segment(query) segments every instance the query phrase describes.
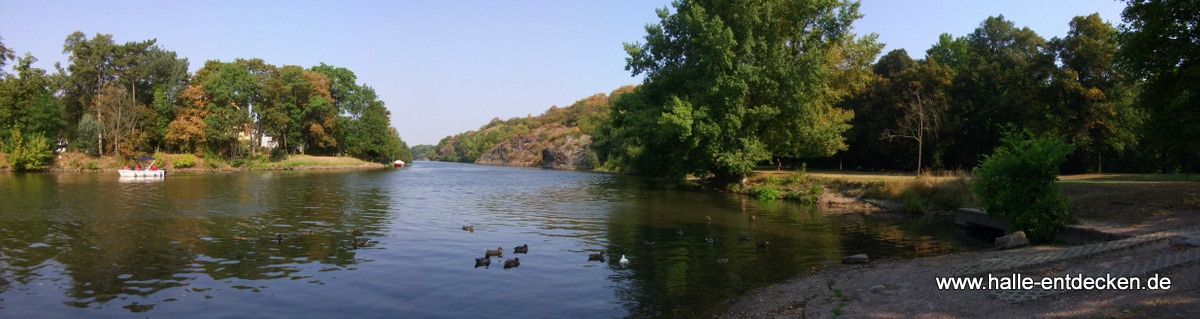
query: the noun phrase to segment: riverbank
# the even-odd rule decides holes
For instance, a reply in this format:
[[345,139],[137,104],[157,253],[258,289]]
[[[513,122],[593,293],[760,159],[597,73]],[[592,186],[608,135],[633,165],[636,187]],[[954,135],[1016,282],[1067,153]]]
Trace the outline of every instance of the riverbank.
[[[295,155],[291,155],[279,160],[272,160],[264,159],[253,161],[228,162],[220,159],[207,159],[188,154],[159,154],[155,156],[158,167],[175,172],[214,172],[256,170],[331,170],[354,169],[377,169],[389,167],[391,165],[364,161],[350,157]],[[46,171],[55,172],[115,171],[124,167],[113,157],[98,157],[74,152],[60,153],[52,164]],[[1,166],[0,171],[8,171],[7,166]]]
[[[731,318],[928,318],[1009,318],[1105,317],[1118,318],[1163,317],[1200,317],[1200,249],[1181,244],[1180,238],[1200,238],[1200,183],[1163,181],[1164,177],[1127,176],[1123,178],[1079,176],[1063,176],[1063,193],[1072,199],[1071,210],[1077,221],[1073,227],[1131,238],[1082,246],[1039,246],[1003,251],[985,251],[907,260],[882,260],[859,266],[833,266],[797,276],[791,280],[755,291],[733,301],[725,316]],[[995,290],[938,290],[935,278],[956,276],[963,277],[1009,276],[1014,275],[1049,277],[1080,273],[1099,276],[1107,274],[1134,276],[1145,279],[1154,274],[1171,277],[1172,287],[1168,290],[1127,290],[1071,291],[1049,294],[1033,300],[1019,297],[1037,295],[1043,292],[1008,293]],[[984,272],[962,273],[961,269],[991,269]]]

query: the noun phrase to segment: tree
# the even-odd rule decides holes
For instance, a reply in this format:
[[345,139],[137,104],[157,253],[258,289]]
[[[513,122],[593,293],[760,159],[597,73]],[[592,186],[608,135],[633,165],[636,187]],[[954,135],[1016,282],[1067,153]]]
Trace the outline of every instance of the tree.
[[208,142],[207,137],[208,129],[204,119],[209,113],[209,101],[201,86],[190,86],[181,93],[180,99],[183,104],[176,117],[169,125],[167,135],[163,138],[170,145],[184,151],[195,152],[200,152],[203,146]]
[[3,37],[0,37],[0,80],[8,74],[4,71],[4,67],[7,63],[7,61],[15,60],[16,56],[14,55],[14,51],[3,44]]
[[925,143],[931,138],[936,140],[948,100],[947,91],[950,86],[954,75],[952,70],[931,60],[919,66],[906,69],[897,74],[892,91],[894,96],[903,98],[895,105],[903,110],[903,115],[893,128],[884,131],[882,138],[890,140],[898,138],[911,139],[917,143],[917,156],[916,171],[919,176],[923,167],[923,158]]
[[1052,79],[1051,100],[1060,104],[1058,133],[1067,137],[1069,141],[1083,149],[1095,154],[1095,172],[1102,172],[1103,154],[1106,149],[1119,152],[1137,142],[1135,131],[1141,119],[1141,114],[1132,108],[1131,97],[1133,90],[1128,80],[1116,68],[1116,56],[1118,52],[1118,32],[1112,25],[1103,21],[1097,13],[1087,16],[1076,16],[1070,23],[1070,30],[1065,38],[1052,40],[1051,45],[1057,52],[1061,67]]
[[132,156],[132,140],[139,131],[138,125],[142,117],[149,112],[148,108],[144,105],[137,103],[124,87],[116,83],[108,83],[95,99],[95,108],[98,114],[98,118],[106,118],[107,120],[101,123],[101,133],[111,141],[108,145],[112,146],[114,151],[123,156]]
[[181,93],[187,86],[190,75],[188,71],[189,61],[185,58],[178,58],[175,52],[165,50],[158,46],[153,46],[148,49],[145,54],[140,56],[135,68],[141,76],[134,86],[137,91],[136,96],[139,103],[150,106],[153,112],[144,117],[145,122],[142,126],[148,145],[160,146],[163,142],[171,121],[175,118],[176,107],[175,103]]
[[1149,138],[1165,156],[1177,158],[1186,170],[1200,153],[1200,105],[1200,70],[1200,6],[1200,2],[1192,1],[1146,0],[1128,0],[1128,5],[1122,15],[1125,22],[1121,29],[1119,59],[1134,78],[1145,82],[1137,103],[1147,113],[1146,132]]
[[[106,84],[119,80],[122,76],[130,75],[124,82],[136,90],[135,83],[141,74],[141,70],[132,70],[138,59],[148,48],[154,45],[155,39],[142,42],[130,42],[123,45],[116,45],[110,34],[98,34],[90,41],[83,32],[76,31],[67,37],[64,43],[63,54],[69,54],[70,64],[65,72],[70,71],[64,89],[65,111],[68,122],[78,122],[84,112],[93,110],[97,115],[96,120],[104,127],[106,120],[95,107],[95,98]],[[103,142],[103,129],[97,137],[98,150],[101,156],[105,148]]]
[[31,66],[37,59],[31,55],[27,54],[18,60],[14,69],[18,74],[14,77],[8,77],[0,78],[0,142],[10,136],[11,130],[22,130],[28,134],[41,136],[56,137],[67,125],[63,115],[63,106],[60,100],[53,96],[58,89],[51,76],[47,75],[45,71]]
[[846,148],[842,137],[853,114],[833,106],[865,83],[867,67],[880,50],[873,36],[858,38],[851,32],[851,23],[860,16],[857,2],[828,1],[796,3],[789,1],[696,1],[676,1],[674,15],[665,8],[657,11],[662,23],[647,26],[646,43],[625,44],[628,55],[626,69],[637,75],[645,74],[645,84],[613,103],[611,127],[603,129],[609,153],[628,160],[630,171],[679,179],[687,175],[711,176],[717,184],[740,181],[757,162],[769,159],[772,155],[798,157],[827,156]]
[[[950,93],[949,118],[944,119],[942,142],[946,147],[946,153],[943,157],[948,166],[973,167],[983,154],[989,153],[1000,142],[1002,128],[1013,126],[1030,129],[1039,133],[1052,131],[1057,123],[1046,114],[1054,114],[1053,105],[1045,96],[1051,76],[1055,71],[1054,54],[1045,40],[1028,28],[1017,28],[1013,22],[999,16],[986,18],[973,33],[964,38],[967,51],[965,57],[949,56],[954,62],[968,61],[956,75]],[[951,50],[932,50],[938,52],[960,52],[956,39],[948,45]],[[931,60],[942,61],[939,57],[931,54]]]

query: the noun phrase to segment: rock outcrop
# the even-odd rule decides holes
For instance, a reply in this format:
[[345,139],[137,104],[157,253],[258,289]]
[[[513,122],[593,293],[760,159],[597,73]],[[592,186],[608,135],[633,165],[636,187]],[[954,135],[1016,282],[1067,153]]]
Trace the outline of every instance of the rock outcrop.
[[558,125],[551,125],[538,128],[527,134],[519,135],[499,144],[479,157],[475,162],[477,164],[511,166],[540,167],[557,169],[580,170],[592,169],[588,159],[588,151],[591,145],[591,136],[580,133],[578,128]]

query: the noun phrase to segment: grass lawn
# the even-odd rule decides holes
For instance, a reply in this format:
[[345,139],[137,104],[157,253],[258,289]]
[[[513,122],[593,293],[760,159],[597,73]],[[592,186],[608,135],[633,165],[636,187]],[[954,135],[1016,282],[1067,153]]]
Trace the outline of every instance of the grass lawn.
[[[1141,224],[1153,220],[1176,220],[1182,226],[1188,224],[1200,224],[1200,174],[1185,175],[1181,174],[1080,174],[1060,176],[1062,193],[1071,199],[1070,211],[1079,221],[1129,226]],[[953,182],[960,179],[969,180],[970,176],[963,174],[937,174],[920,178],[928,181],[922,182],[910,174],[867,172],[819,171],[810,174],[835,184],[861,187],[867,197],[904,201],[903,194],[907,189],[915,189],[923,198],[927,196],[921,189],[923,185],[939,185],[943,189],[932,193],[952,194],[956,196],[970,192],[968,183]],[[796,173],[791,171],[762,170],[755,173],[767,175],[782,175]],[[972,201],[966,201],[966,206],[973,206]]]

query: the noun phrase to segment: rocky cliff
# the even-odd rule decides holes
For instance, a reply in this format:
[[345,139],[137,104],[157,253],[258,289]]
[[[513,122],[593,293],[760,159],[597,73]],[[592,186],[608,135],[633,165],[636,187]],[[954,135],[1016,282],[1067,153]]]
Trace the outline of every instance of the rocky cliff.
[[541,167],[557,169],[586,170],[592,168],[588,159],[589,149],[592,141],[590,135],[582,134],[578,128],[559,125],[548,125],[534,130],[526,134],[521,134],[499,144],[483,154],[475,162],[476,164],[514,166]]

